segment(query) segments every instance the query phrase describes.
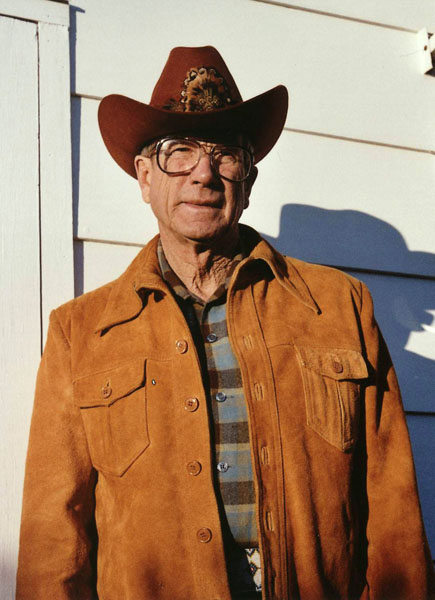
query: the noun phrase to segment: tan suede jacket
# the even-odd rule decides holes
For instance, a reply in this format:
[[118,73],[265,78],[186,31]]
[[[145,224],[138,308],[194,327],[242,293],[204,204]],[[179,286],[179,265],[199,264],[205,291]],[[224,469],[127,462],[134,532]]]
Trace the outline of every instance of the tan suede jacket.
[[[26,470],[17,594],[20,600],[161,600],[230,600],[218,509],[214,488],[208,410],[196,351],[187,325],[175,301],[160,276],[154,238],[118,280],[53,310],[47,342],[39,373]],[[374,320],[370,295],[362,283],[338,271],[282,257],[252,230],[242,228],[253,252],[235,270],[228,292],[227,316],[230,339],[240,365],[247,404],[258,508],[257,517],[263,563],[263,598],[270,600],[353,598],[422,600],[431,597],[431,564],[420,513],[408,434],[394,371]],[[201,466],[193,472],[188,466],[194,460]]]

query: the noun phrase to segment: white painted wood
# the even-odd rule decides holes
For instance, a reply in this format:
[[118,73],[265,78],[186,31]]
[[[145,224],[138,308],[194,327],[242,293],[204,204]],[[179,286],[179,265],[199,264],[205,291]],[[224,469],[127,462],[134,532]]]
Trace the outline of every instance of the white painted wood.
[[[107,0],[104,4],[85,0],[77,0],[72,26],[76,33],[75,58],[75,91],[79,94],[98,96],[116,92],[144,101],[148,100],[171,48],[177,45],[196,45],[211,44],[218,47],[234,75],[245,98],[252,97],[279,83],[286,84],[290,92],[291,106],[287,121],[287,127],[391,144],[435,150],[435,88],[432,77],[421,74],[416,33],[400,31],[249,0],[192,0],[187,11],[184,4],[174,0],[165,0],[157,3],[150,0],[129,0],[128,4]],[[390,1],[386,3],[393,13],[395,4]]]
[[[279,4],[285,5],[296,10],[316,10],[333,16],[350,18],[375,23],[386,26],[418,30],[424,25],[428,27],[431,32],[435,31],[435,12],[432,0],[402,0],[396,2],[373,0],[364,0],[364,2],[354,2],[347,0],[297,0],[293,2],[289,0],[278,0]],[[257,0],[274,6],[275,0]]]
[[[411,352],[415,352],[424,357],[429,359],[433,359],[435,344],[435,310],[432,308],[426,308],[425,311],[426,322],[421,324],[421,329],[412,332],[405,348]],[[435,402],[432,408],[435,413]]]
[[435,300],[435,281],[350,272],[354,276],[363,281],[368,285],[373,297],[376,316],[389,348],[397,372],[406,411],[420,411],[435,414],[435,393],[433,383],[435,379],[435,330],[434,326]]
[[49,0],[0,0],[0,14],[24,19],[37,22],[42,22],[58,24],[67,26],[69,22],[69,5]]
[[40,148],[41,231],[42,313],[42,321],[44,336],[48,325],[49,311],[74,296],[73,232],[71,149],[69,54],[68,28],[64,26],[43,23],[38,25],[39,41]]
[[433,155],[322,137],[284,132],[273,152],[259,165],[260,174],[253,190],[250,209],[245,213],[244,220],[274,238],[281,250],[310,261],[336,265],[435,276],[435,252],[433,194],[435,187],[435,161]]
[[76,292],[79,294],[93,290],[119,277],[142,248],[135,246],[128,246],[120,244],[113,244],[105,243],[76,241],[74,244],[76,267]]
[[[253,190],[250,206],[242,220],[275,239],[282,250],[316,262],[354,267],[430,275],[435,274],[435,249],[433,199],[435,184],[435,159],[433,155],[289,132],[284,132],[275,148],[259,165],[259,176]],[[77,234],[81,238],[143,244],[158,231],[151,210],[142,203],[137,182],[122,171],[110,157],[100,138],[97,122],[97,100],[75,99],[74,119],[82,125],[74,137],[74,145],[80,144],[80,164],[75,175],[80,196]],[[320,213],[330,228],[335,225],[336,235],[318,242],[310,236],[316,233]],[[332,211],[356,211],[353,220],[343,223],[344,215],[337,213],[334,222]],[[357,239],[353,234],[359,223],[362,230]],[[295,204],[304,206],[296,214]],[[322,210],[315,213],[315,206]],[[347,228],[341,233],[343,224]]]
[[[97,114],[98,102],[94,100],[78,99],[74,98],[73,103],[73,118],[75,123],[80,125],[79,129],[73,128],[73,152],[80,156],[74,172],[76,194],[79,196],[77,224],[77,234],[80,238],[108,240],[143,244],[157,232],[155,219],[149,206],[142,202],[137,181],[120,169],[107,152],[100,135],[97,122]],[[75,149],[79,144],[79,150]]]
[[417,32],[418,48],[424,52],[419,52],[420,58],[421,73],[425,74],[432,70],[433,66],[433,55],[435,51],[435,36],[429,37],[429,36],[426,28],[423,28]]
[[0,361],[0,434],[3,450],[0,454],[0,465],[3,481],[0,497],[0,563],[1,599],[8,600],[14,597],[15,575],[22,493],[23,472],[36,369],[39,360],[41,341],[40,328],[38,146],[37,41],[35,24],[0,16],[0,61],[3,85],[0,97],[0,169],[1,173],[0,220],[0,324],[1,330]]

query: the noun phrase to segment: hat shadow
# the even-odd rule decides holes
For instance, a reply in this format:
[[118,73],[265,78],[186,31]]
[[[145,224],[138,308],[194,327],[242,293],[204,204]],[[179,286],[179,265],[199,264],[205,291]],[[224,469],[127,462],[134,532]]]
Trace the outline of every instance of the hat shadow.
[[388,345],[399,376],[405,407],[408,411],[433,412],[433,382],[435,378],[435,361],[406,348],[412,332],[421,332],[431,327],[434,317],[429,311],[435,311],[435,255],[427,252],[414,252],[409,250],[403,237],[398,230],[385,221],[356,210],[330,210],[302,204],[288,204],[282,207],[279,236],[275,238],[267,235],[263,236],[282,253],[311,262],[336,266],[367,283],[374,298],[375,314]]

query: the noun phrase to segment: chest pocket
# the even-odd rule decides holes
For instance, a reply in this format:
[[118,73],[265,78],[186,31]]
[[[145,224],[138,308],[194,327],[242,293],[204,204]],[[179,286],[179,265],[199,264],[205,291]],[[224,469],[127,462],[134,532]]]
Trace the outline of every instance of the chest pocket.
[[361,384],[367,379],[368,375],[367,365],[361,353],[357,350],[345,349],[296,347],[301,367],[305,392],[306,412],[307,424],[328,442],[344,452],[352,449],[358,437],[359,421],[361,408],[360,403]]
[[146,359],[140,358],[108,370],[80,378],[73,382],[74,403],[80,407],[92,461],[95,468],[104,472],[117,476],[122,476],[149,445],[146,414]]

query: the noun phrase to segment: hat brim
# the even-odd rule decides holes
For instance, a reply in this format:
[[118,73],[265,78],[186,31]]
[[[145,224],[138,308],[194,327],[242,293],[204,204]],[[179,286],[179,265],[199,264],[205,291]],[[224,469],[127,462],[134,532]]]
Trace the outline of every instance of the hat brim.
[[222,131],[229,130],[246,135],[253,146],[255,163],[259,162],[269,152],[276,142],[285,124],[288,106],[288,92],[284,86],[280,85],[245,102],[219,110],[203,112],[177,112],[161,109],[136,101],[125,96],[115,94],[104,97],[99,105],[98,118],[101,133],[105,144],[113,159],[130,175],[136,178],[134,158],[148,141],[174,133]]

